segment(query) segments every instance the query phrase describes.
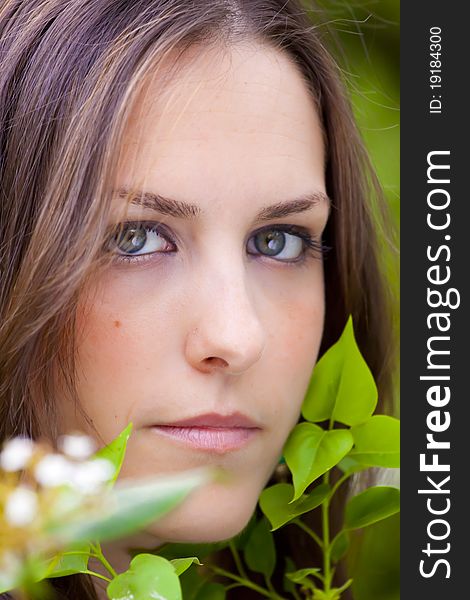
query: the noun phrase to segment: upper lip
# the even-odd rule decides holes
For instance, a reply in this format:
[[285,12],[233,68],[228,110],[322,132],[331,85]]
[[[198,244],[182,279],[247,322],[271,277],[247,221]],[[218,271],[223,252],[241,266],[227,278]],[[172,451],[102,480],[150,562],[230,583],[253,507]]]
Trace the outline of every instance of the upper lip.
[[202,427],[225,428],[261,428],[258,424],[245,415],[239,412],[236,412],[229,415],[224,415],[216,413],[207,413],[186,419],[167,423],[162,423],[156,424],[162,426],[185,427]]

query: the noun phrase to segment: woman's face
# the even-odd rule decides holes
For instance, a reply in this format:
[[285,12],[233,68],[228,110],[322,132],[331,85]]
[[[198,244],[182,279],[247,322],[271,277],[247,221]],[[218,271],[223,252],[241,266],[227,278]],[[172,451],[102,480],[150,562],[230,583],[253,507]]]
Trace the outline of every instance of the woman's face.
[[[325,193],[323,137],[314,104],[298,71],[284,54],[259,46],[235,46],[229,51],[194,51],[192,64],[163,86],[159,75],[150,78],[134,106],[120,151],[119,180],[114,203],[117,215],[125,202],[123,190],[132,190],[144,204],[129,203],[123,234],[109,242],[115,253],[114,263],[83,292],[78,319],[78,393],[82,406],[106,444],[131,421],[134,426],[121,477],[177,472],[203,465],[217,465],[232,477],[227,482],[209,484],[193,493],[185,503],[149,529],[160,539],[170,541],[211,541],[229,538],[239,532],[249,520],[260,493],[275,468],[288,434],[296,423],[319,348],[324,320],[324,290],[320,240],[330,209]],[[218,422],[201,416],[203,425],[170,429],[165,425],[207,414],[245,416],[247,421]],[[64,405],[62,430],[88,429],[72,406]]]

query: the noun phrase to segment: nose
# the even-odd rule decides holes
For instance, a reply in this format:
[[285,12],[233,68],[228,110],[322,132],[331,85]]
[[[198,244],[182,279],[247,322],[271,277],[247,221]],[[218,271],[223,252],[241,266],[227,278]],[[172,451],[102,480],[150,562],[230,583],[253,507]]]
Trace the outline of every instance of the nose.
[[207,374],[216,371],[236,375],[245,372],[260,359],[264,350],[266,338],[264,329],[255,310],[253,300],[250,296],[243,268],[237,276],[232,269],[228,270],[225,264],[224,274],[204,273],[203,281],[199,280],[192,304],[190,308],[193,318],[189,320],[190,324],[187,335],[185,348],[186,360],[196,369]]

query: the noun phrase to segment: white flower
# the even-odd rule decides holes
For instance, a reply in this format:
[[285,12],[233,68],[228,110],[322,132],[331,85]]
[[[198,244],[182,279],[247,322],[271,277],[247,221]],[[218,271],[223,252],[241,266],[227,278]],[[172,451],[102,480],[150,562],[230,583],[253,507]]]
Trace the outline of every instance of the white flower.
[[32,455],[34,450],[34,446],[33,441],[27,438],[18,437],[6,442],[0,455],[0,466],[4,471],[13,472],[24,469]]
[[58,454],[50,454],[41,459],[39,463],[36,466],[34,472],[36,480],[44,487],[54,487],[65,484],[70,484],[74,477],[74,465],[63,456]]
[[84,493],[94,493],[106,482],[110,480],[114,473],[115,469],[112,463],[106,459],[98,458],[76,465],[72,484],[79,490]]
[[94,441],[88,436],[81,434],[72,434],[62,436],[59,440],[59,447],[65,454],[72,458],[80,460],[87,459],[95,452],[96,448]]
[[5,590],[14,588],[22,569],[22,564],[21,557],[15,552],[8,550],[3,550],[0,554],[0,589]]
[[4,515],[6,520],[10,525],[17,526],[22,526],[29,525],[34,519],[37,513],[37,507],[38,503],[37,496],[35,492],[23,486],[20,486],[10,493],[7,498],[4,510]]

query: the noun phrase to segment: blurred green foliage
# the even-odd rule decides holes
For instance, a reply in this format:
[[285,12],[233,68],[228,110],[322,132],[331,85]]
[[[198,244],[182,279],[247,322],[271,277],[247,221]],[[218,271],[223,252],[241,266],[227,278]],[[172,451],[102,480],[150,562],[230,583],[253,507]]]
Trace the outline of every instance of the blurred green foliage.
[[311,14],[315,24],[324,23],[328,30],[325,41],[340,67],[350,94],[356,118],[360,129],[397,223],[399,216],[399,7],[399,0],[320,0],[316,3],[325,12],[321,17]]
[[356,552],[352,551],[349,556],[349,574],[353,579],[353,590],[354,600],[400,600],[400,515],[396,514],[365,529],[359,539]]

